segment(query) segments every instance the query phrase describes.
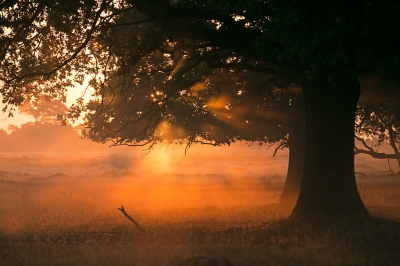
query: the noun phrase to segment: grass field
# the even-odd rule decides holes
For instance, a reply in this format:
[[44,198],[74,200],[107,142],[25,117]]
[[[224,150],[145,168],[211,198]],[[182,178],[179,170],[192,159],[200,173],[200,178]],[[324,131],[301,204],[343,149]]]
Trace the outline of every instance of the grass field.
[[[352,224],[333,225],[323,221],[318,225],[308,226],[285,221],[289,213],[279,209],[276,203],[283,187],[284,177],[270,176],[237,176],[213,174],[205,175],[166,175],[148,176],[127,172],[118,174],[112,171],[89,177],[61,173],[48,175],[2,172],[0,179],[0,265],[116,265],[161,266],[172,260],[200,255],[228,257],[236,266],[287,265],[400,265],[400,177],[359,177],[358,182],[360,193],[366,206],[372,215],[386,219],[360,222]],[[122,206],[147,232],[140,232],[117,208]]]

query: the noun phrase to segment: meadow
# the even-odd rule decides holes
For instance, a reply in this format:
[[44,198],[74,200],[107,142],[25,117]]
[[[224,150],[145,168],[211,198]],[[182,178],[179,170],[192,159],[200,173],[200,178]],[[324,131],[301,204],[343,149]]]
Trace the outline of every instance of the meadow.
[[[1,161],[0,184],[0,265],[116,265],[161,266],[171,261],[199,255],[227,257],[235,266],[288,265],[398,265],[400,258],[400,176],[358,176],[359,191],[365,204],[372,215],[381,218],[366,222],[338,225],[323,221],[317,225],[296,224],[286,220],[290,211],[280,209],[276,203],[283,188],[284,175],[263,174],[203,173],[184,174],[174,173],[153,174],[119,166],[114,168],[92,160],[54,160],[50,163],[48,158],[21,156],[3,156]],[[122,206],[146,231],[139,230],[117,209]],[[112,165],[123,162],[122,158],[108,157],[114,160]]]

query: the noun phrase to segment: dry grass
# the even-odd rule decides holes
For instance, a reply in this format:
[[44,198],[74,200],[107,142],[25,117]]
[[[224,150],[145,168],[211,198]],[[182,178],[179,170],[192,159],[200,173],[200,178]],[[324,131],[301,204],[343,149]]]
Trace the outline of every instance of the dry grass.
[[[181,176],[167,175],[155,177],[128,175],[116,177],[83,178],[59,175],[50,178],[36,179],[7,178],[0,181],[0,265],[115,265],[160,266],[171,260],[200,255],[211,255],[228,257],[236,266],[281,265],[397,265],[400,260],[400,224],[377,220],[365,221],[354,224],[333,225],[322,221],[319,227],[292,223],[285,220],[288,214],[281,211],[275,203],[279,197],[284,181],[282,177],[265,176],[240,178],[220,175],[198,176]],[[400,180],[395,178],[376,179],[363,177],[358,180],[360,193],[367,207],[374,215],[400,222]],[[122,206],[147,230],[144,234],[138,231],[116,208]]]

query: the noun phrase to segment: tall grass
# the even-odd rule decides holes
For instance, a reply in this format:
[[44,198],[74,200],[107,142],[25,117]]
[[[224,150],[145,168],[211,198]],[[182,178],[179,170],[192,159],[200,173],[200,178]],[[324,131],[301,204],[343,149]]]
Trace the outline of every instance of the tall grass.
[[[54,178],[13,182],[3,179],[0,184],[0,265],[163,265],[169,261],[198,255],[221,256],[227,257],[236,265],[398,265],[400,258],[400,180],[393,178],[378,179],[362,177],[358,180],[359,190],[365,204],[373,215],[394,221],[392,222],[378,219],[339,224],[332,224],[328,221],[321,221],[318,225],[302,224],[286,220],[288,213],[281,210],[276,204],[283,186],[284,178],[269,176],[236,177],[232,176],[169,176],[156,177],[140,176],[127,176],[122,178],[102,177],[91,179],[61,176]],[[145,233],[139,231],[116,209],[121,206],[146,229]]]

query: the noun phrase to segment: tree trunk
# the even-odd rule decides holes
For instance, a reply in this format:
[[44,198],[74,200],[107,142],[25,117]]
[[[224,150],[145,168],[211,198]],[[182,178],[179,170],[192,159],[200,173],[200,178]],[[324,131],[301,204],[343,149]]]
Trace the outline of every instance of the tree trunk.
[[303,82],[303,90],[305,101],[305,114],[306,142],[304,168],[299,198],[290,218],[312,219],[317,218],[341,219],[351,216],[356,217],[368,215],[359,195],[356,184],[354,170],[354,125],[356,106],[360,92],[360,87],[356,75],[337,75],[333,80],[328,80],[321,76],[310,81]]
[[292,211],[298,198],[300,190],[303,171],[305,144],[305,121],[304,98],[301,92],[293,95],[292,101],[293,107],[293,112],[290,123],[290,128],[288,144],[289,148],[289,159],[287,175],[283,191],[278,202],[284,210]]

